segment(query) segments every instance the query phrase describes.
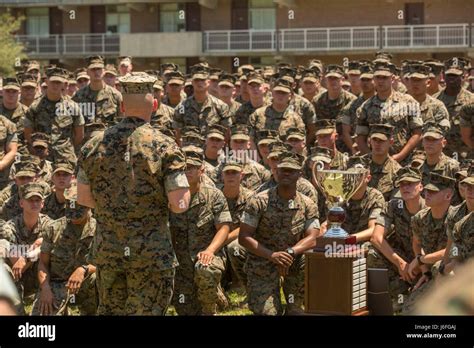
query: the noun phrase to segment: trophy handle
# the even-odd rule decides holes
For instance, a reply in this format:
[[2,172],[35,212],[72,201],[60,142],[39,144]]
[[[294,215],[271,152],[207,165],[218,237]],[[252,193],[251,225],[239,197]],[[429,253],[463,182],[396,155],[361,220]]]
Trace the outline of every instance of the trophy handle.
[[319,166],[319,170],[323,170],[324,168],[324,164],[320,161],[318,161],[313,163],[312,169],[311,171],[313,183],[321,192],[324,192],[316,177],[316,171],[318,168]]

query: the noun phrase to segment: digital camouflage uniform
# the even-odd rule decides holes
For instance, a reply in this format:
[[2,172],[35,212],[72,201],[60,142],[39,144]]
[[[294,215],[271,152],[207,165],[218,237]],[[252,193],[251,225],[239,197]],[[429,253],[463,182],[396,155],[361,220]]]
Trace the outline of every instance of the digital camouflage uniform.
[[33,132],[41,132],[50,135],[51,139],[51,150],[48,159],[54,162],[61,160],[72,162],[76,162],[76,157],[73,142],[73,131],[75,127],[84,125],[84,119],[78,104],[73,101],[69,98],[62,96],[59,101],[50,101],[45,95],[33,102],[26,114],[25,123],[25,128],[31,128]]
[[[312,200],[316,205],[318,202],[318,193],[315,187],[311,183],[311,182],[301,176],[296,183],[296,190]],[[277,182],[275,180],[272,175],[270,180],[267,181],[259,187],[257,188],[256,192],[259,193],[269,189],[277,186]]]
[[460,170],[458,161],[442,153],[438,162],[433,166],[428,165],[426,159],[423,164],[420,168],[422,175],[422,181],[423,185],[428,184],[430,175],[430,173],[436,173],[441,175],[450,177],[454,177],[456,172]]
[[[376,220],[376,224],[385,227],[384,238],[395,252],[408,263],[416,256],[413,254],[412,241],[411,220],[413,216],[408,210],[404,201],[399,198],[395,198],[387,202]],[[400,279],[397,267],[385,258],[383,254],[371,246],[369,249],[368,260],[368,267],[379,268],[385,268],[388,270],[389,288],[389,292],[391,296],[393,305],[395,311],[401,310],[401,306],[408,297],[408,291],[410,284]],[[424,199],[420,197],[420,206],[422,210],[426,207]]]
[[[89,184],[95,203],[94,215],[97,221],[97,227],[91,250],[91,263],[97,266],[97,284],[99,296],[98,314],[133,315],[164,315],[172,297],[174,269],[178,264],[173,249],[168,223],[169,208],[166,193],[177,189],[189,187],[184,173],[185,165],[184,155],[173,140],[155,129],[148,123],[137,118],[126,117],[119,123],[94,137],[83,146],[79,165],[78,182]],[[137,78],[133,75],[125,78]]]
[[346,218],[342,226],[350,235],[367,229],[369,220],[373,219],[377,219],[384,206],[385,202],[383,195],[375,188],[368,187],[362,199],[358,200],[350,199],[345,205]]
[[371,179],[368,185],[371,187],[375,188],[383,194],[385,200],[388,201],[392,198],[396,190],[395,183],[396,176],[398,171],[401,167],[399,163],[388,156],[384,163],[380,165],[376,163],[372,160],[370,162],[370,169]]
[[259,131],[270,130],[278,131],[279,135],[282,139],[285,138],[287,130],[290,128],[297,128],[301,130],[305,129],[304,123],[300,116],[295,112],[294,112],[292,107],[288,106],[284,112],[278,112],[270,105],[259,108],[249,116],[248,125],[250,128],[250,135],[256,144],[260,140],[258,135]]
[[449,114],[444,104],[439,100],[429,95],[426,95],[426,99],[420,104],[420,115],[422,119],[423,123],[432,122],[437,124],[444,129],[448,130],[451,126],[449,118]]
[[235,116],[237,112],[240,108],[242,104],[236,101],[237,100],[232,100],[230,107],[228,104],[229,110],[229,115],[232,121],[232,124],[234,124]]
[[[304,237],[307,228],[319,228],[318,214],[316,205],[310,199],[298,192],[293,200],[287,200],[278,196],[277,187],[273,187],[268,190],[264,191],[253,197],[248,203],[242,216],[241,222],[255,228],[254,239],[272,251],[281,251],[293,246]],[[289,270],[289,274],[281,281],[277,266],[267,259],[249,253],[246,268],[248,281],[247,286],[249,307],[255,315],[281,315],[283,311],[280,292],[281,285],[287,304],[287,313],[298,313],[302,308],[304,300],[304,255],[297,256]]]
[[[49,284],[54,296],[55,310],[59,309],[61,304],[67,297],[66,283],[75,270],[83,265],[87,265],[86,256],[88,254],[96,227],[96,223],[95,219],[91,217],[84,225],[74,225],[65,216],[57,220],[52,221],[43,235],[43,241],[41,247],[41,253],[49,254],[50,258],[49,268]],[[95,284],[95,272],[84,279],[79,291],[75,296],[71,304],[77,305],[82,315],[95,315],[97,308],[97,298]],[[39,300],[41,292],[37,292],[35,301],[33,305],[32,315],[39,315]]]
[[[229,243],[226,247],[230,264],[240,283],[245,287],[247,284],[247,277],[244,269],[245,263],[248,257],[248,253],[246,249],[240,245],[237,239]],[[240,227],[241,218],[247,203],[251,198],[254,192],[245,188],[241,185],[238,198],[236,199],[226,198],[230,214],[231,214],[232,222],[230,226],[230,232]]]
[[83,88],[77,91],[72,98],[72,99],[81,106],[85,123],[85,138],[87,141],[90,137],[93,130],[100,129],[104,129],[117,123],[121,114],[120,107],[122,100],[122,96],[120,92],[114,88],[104,83],[104,87],[97,91],[91,89],[90,85],[87,85]]
[[[460,127],[465,128],[471,128],[472,133],[470,134],[474,134],[474,100],[473,102],[463,105],[460,110]],[[468,157],[469,158],[474,158],[474,150],[471,149],[471,151]]]
[[[12,143],[18,143],[17,129],[14,123],[5,117],[0,115],[0,161],[4,158],[7,153],[8,146]],[[0,171],[0,190],[5,188],[8,185],[9,181],[10,166],[9,166]]]
[[200,107],[193,96],[186,99],[175,108],[173,123],[173,129],[181,129],[186,126],[192,126],[200,128],[200,134],[205,134],[209,125],[218,124],[229,128],[232,124],[232,121],[229,114],[229,107],[225,103],[209,94],[206,100]]
[[[243,177],[241,181],[241,185],[246,188],[250,190],[256,190],[260,186],[271,178],[271,172],[262,165],[255,161],[250,159],[246,159],[243,164]],[[222,179],[222,170],[226,162],[221,162],[215,170],[215,174],[211,177],[216,179],[216,185],[220,186],[223,184]]]
[[[447,243],[446,226],[447,211],[442,219],[434,219],[431,213],[431,208],[428,207],[418,212],[412,219],[411,224],[412,234],[418,239],[425,254],[429,254],[444,249]],[[403,313],[408,315],[412,311],[415,303],[434,286],[434,280],[430,280],[415,291],[411,293],[403,308]],[[438,267],[439,263],[438,261],[436,264],[431,266],[432,269]]]
[[[22,209],[20,205],[20,196],[17,188],[16,190],[16,194],[12,194],[4,203],[1,208],[0,218],[7,221],[22,213]],[[35,182],[43,187],[44,197],[49,196],[51,191],[50,186],[46,182],[42,181]]]
[[381,124],[385,123],[395,127],[393,136],[394,142],[391,148],[390,154],[395,154],[400,152],[412,136],[414,131],[421,128],[423,124],[420,114],[419,104],[414,98],[407,94],[402,94],[393,90],[392,93],[384,102],[376,95],[370,98],[357,110],[357,119],[356,134],[362,136],[368,136],[370,129],[370,124]]
[[305,98],[295,93],[291,99],[288,106],[293,107],[293,111],[299,114],[305,125],[306,129],[308,128],[308,125],[313,125],[316,121],[316,114],[313,104]]
[[13,110],[8,109],[0,102],[0,114],[15,124],[16,128],[18,145],[18,153],[27,153],[28,151],[26,146],[26,142],[24,136],[24,127],[25,117],[28,110],[28,107],[18,102],[18,106]]
[[173,121],[175,110],[169,106],[162,103],[161,102],[158,108],[154,113],[153,111],[150,122],[152,126],[157,128],[160,129],[167,129],[172,130]]
[[61,218],[65,216],[66,206],[67,202],[65,201],[62,203],[59,202],[54,191],[45,199],[43,210],[42,208],[42,213],[48,215],[51,219],[56,220]]
[[[470,213],[465,200],[461,204],[454,206],[450,206],[446,218],[446,232],[447,238],[452,241],[456,238],[454,235],[454,227],[456,223],[457,223]],[[458,250],[454,251],[454,244],[452,244],[451,249],[445,252],[449,252],[450,258],[457,258],[458,254]]]
[[[10,243],[10,249],[14,246],[31,246],[38,238],[43,238],[49,224],[52,220],[47,216],[39,213],[38,221],[33,230],[30,231],[26,226],[24,220],[23,213],[21,213],[4,224],[0,230],[0,240],[4,239]],[[26,297],[35,293],[38,287],[37,273],[38,259],[30,260],[32,264],[22,275],[19,281],[15,282],[22,301]],[[13,265],[7,260],[5,265],[8,271],[11,275],[13,277],[12,269]],[[21,315],[24,313],[23,302],[18,309]]]
[[[232,120],[232,124],[242,124],[247,125],[251,114],[255,112],[259,107],[255,107],[251,104],[251,100],[246,102],[242,103],[233,116]],[[265,102],[264,105],[265,107]]]
[[338,149],[343,152],[350,152],[350,148],[349,150],[342,140],[342,121],[343,109],[357,98],[352,93],[342,90],[338,98],[333,100],[329,99],[328,91],[320,94],[314,98],[313,103],[316,114],[317,119],[330,119],[336,121],[336,127],[337,131],[340,136],[336,143]]
[[473,260],[474,256],[474,213],[470,212],[469,214],[464,217],[454,225],[453,232],[453,249],[456,250],[456,259],[460,262],[465,262],[469,259]]
[[357,122],[357,109],[368,99],[366,99],[361,95],[346,105],[344,107],[341,111],[341,115],[340,120],[343,125],[346,125],[351,126],[352,132],[353,133],[354,133],[356,128]]
[[189,209],[182,214],[170,214],[170,226],[174,241],[175,249],[180,266],[176,269],[175,292],[173,299],[173,304],[179,315],[215,314],[217,309],[218,289],[222,275],[225,269],[225,259],[223,250],[219,250],[215,255],[210,265],[204,267],[198,260],[197,255],[200,251],[204,251],[211,243],[217,232],[216,228],[217,224],[230,224],[232,221],[225,198],[221,191],[211,187],[200,185],[199,191],[192,195]]
[[444,150],[447,155],[451,156],[456,152],[458,159],[465,157],[469,154],[469,149],[463,142],[461,138],[460,131],[461,118],[460,111],[463,105],[473,102],[474,98],[473,94],[462,88],[460,92],[455,96],[450,96],[446,94],[445,89],[442,90],[437,94],[433,96],[444,103],[449,113],[449,118],[451,127],[447,135],[446,134],[447,145]]

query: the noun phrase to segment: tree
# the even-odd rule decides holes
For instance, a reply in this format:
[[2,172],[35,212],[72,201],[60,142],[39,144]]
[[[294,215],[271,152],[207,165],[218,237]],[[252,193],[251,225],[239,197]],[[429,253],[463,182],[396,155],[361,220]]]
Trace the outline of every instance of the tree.
[[0,15],[0,76],[14,76],[15,72],[15,67],[21,67],[21,61],[27,56],[24,52],[24,46],[15,39],[14,33],[18,31],[24,18],[22,17],[14,18],[8,11]]

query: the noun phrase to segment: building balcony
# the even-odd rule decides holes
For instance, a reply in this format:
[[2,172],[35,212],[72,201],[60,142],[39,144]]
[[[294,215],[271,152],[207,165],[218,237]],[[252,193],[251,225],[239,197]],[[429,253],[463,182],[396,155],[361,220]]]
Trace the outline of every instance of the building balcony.
[[203,49],[205,53],[213,55],[226,55],[237,53],[283,52],[289,54],[299,54],[347,51],[359,52],[371,51],[381,49],[395,51],[420,51],[436,49],[441,50],[445,49],[450,50],[465,49],[473,47],[474,37],[469,31],[474,31],[473,26],[465,23],[459,24],[418,25],[400,26],[375,26],[353,27],[305,28],[270,30],[231,30],[207,31],[203,33]]
[[120,36],[116,34],[65,34],[61,35],[49,35],[45,36],[35,35],[20,35],[16,36],[17,40],[25,45],[25,52],[29,57],[38,59],[69,58],[73,58],[84,57],[93,54],[101,54],[105,56],[117,56],[120,52]]

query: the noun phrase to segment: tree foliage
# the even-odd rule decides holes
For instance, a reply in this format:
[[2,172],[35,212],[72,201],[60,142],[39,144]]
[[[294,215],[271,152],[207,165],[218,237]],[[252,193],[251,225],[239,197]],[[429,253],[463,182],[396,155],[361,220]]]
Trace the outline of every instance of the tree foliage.
[[13,76],[15,73],[15,67],[20,67],[23,59],[27,57],[24,52],[24,46],[15,39],[14,34],[19,30],[24,19],[23,17],[14,18],[8,11],[0,15],[0,76]]

